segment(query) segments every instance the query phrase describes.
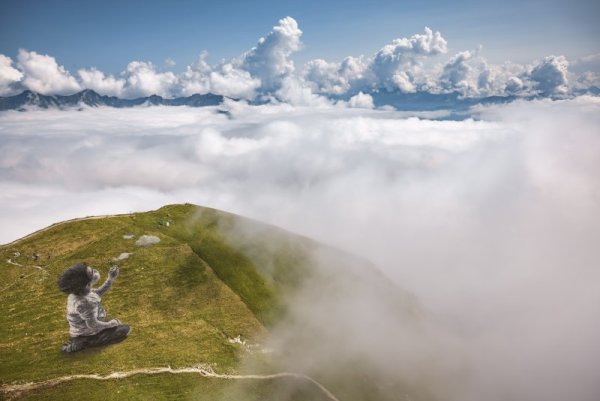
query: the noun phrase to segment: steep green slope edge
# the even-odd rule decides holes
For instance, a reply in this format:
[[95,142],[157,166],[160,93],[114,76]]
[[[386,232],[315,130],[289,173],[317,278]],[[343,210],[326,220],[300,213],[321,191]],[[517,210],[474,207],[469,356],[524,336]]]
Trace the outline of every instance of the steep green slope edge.
[[[201,362],[208,362],[221,372],[233,371],[238,365],[245,348],[228,340],[238,336],[258,344],[267,334],[267,328],[283,310],[279,294],[287,286],[285,269],[303,270],[301,252],[311,244],[300,237],[296,249],[286,248],[289,258],[282,254],[277,255],[281,262],[270,275],[256,265],[222,236],[223,230],[233,226],[239,217],[214,210],[190,205],[173,205],[151,212],[97,219],[85,219],[59,224],[33,234],[20,241],[0,247],[0,300],[4,313],[0,314],[0,378],[3,383],[39,380],[76,373],[102,373],[144,367],[167,366],[189,366]],[[64,268],[79,261],[85,261],[99,269],[105,278],[108,267],[117,262],[121,267],[121,274],[103,301],[109,315],[133,326],[132,336],[122,344],[67,357],[59,353],[60,344],[68,338],[65,317],[66,296],[57,290],[55,282]],[[135,239],[143,234],[159,236],[161,243],[148,247],[139,247],[134,244]],[[133,253],[129,258],[118,262],[113,261],[123,252]],[[39,256],[38,261],[33,259],[34,252]],[[125,239],[131,233],[134,239]]]

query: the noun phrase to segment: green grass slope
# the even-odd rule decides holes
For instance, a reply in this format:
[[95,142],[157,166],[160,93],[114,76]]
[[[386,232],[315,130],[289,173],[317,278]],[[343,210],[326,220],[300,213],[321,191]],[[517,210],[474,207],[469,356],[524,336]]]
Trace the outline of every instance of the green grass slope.
[[[297,235],[235,215],[207,208],[186,204],[166,206],[155,211],[125,215],[78,219],[54,225],[0,248],[0,387],[31,382],[35,383],[75,374],[105,374],[157,367],[187,368],[199,365],[208,366],[220,374],[273,373],[291,368],[279,359],[286,356],[261,352],[271,333],[289,322],[287,311],[298,289],[318,283],[315,308],[336,299],[334,294],[351,297],[348,288],[361,288],[368,293],[382,294],[408,320],[415,314],[412,300],[364,261]],[[7,396],[35,400],[75,400],[84,393],[87,400],[262,400],[315,401],[329,399],[311,381],[290,377],[261,380],[232,380],[189,374],[161,373],[101,381],[81,379],[21,393],[0,393],[0,399]],[[65,318],[66,296],[57,289],[56,280],[67,267],[83,260],[102,272],[100,286],[112,264],[120,265],[120,275],[103,299],[109,318],[117,318],[133,327],[130,337],[122,343],[69,355],[60,353],[60,345],[68,339],[68,325]],[[384,394],[376,372],[360,361],[353,362],[342,358],[335,362],[341,369],[316,371],[317,379],[342,400],[387,400],[391,383]],[[297,348],[287,352],[295,357],[319,343],[322,332],[298,323]],[[161,242],[147,247],[137,246],[135,242],[142,235],[155,235]],[[339,267],[329,269],[315,259],[324,256],[333,259]],[[394,383],[394,394],[401,394],[406,388],[401,380]],[[116,260],[123,252],[131,254],[126,260]],[[370,314],[368,310],[357,309],[356,313]]]
[[[210,209],[189,205],[173,205],[151,212],[111,217],[76,220],[55,225],[0,248],[0,303],[4,312],[0,315],[0,384],[40,381],[69,374],[90,373],[100,374],[157,366],[187,367],[206,362],[219,372],[236,371],[246,348],[229,340],[238,336],[252,343],[260,343],[268,334],[267,328],[283,313],[282,292],[292,287],[298,275],[309,274],[310,268],[303,255],[312,245],[310,241],[270,227],[256,225],[259,231],[271,231],[270,249],[260,249],[259,256],[275,261],[268,271],[258,266],[222,234],[244,218]],[[60,345],[68,339],[68,325],[65,319],[66,295],[56,289],[56,280],[65,268],[82,260],[101,270],[103,281],[111,264],[120,264],[121,272],[113,287],[102,299],[109,317],[115,317],[134,327],[131,336],[121,344],[67,356],[59,353]],[[142,234],[160,237],[160,243],[147,247],[135,246],[135,240]],[[117,263],[114,259],[124,252],[132,253],[130,257]]]

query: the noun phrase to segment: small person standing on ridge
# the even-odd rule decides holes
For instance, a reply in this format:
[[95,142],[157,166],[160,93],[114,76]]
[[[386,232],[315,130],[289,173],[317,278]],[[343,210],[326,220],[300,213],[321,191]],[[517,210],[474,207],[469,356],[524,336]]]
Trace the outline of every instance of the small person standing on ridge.
[[106,313],[101,303],[101,298],[110,288],[112,283],[119,273],[118,265],[111,267],[107,279],[101,287],[95,289],[91,287],[100,279],[100,273],[85,263],[79,263],[70,267],[59,277],[57,284],[59,289],[68,294],[66,315],[70,328],[70,341],[62,345],[62,351],[68,353],[75,352],[86,348],[117,343],[125,339],[129,334],[131,330],[130,326],[121,324],[116,318],[106,322]]

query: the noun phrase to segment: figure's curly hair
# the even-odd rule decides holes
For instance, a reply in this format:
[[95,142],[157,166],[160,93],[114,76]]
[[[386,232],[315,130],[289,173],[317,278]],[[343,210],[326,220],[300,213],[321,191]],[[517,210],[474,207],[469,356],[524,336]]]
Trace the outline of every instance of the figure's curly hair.
[[68,268],[57,280],[57,285],[60,290],[68,294],[83,295],[87,292],[87,286],[93,278],[88,275],[87,267],[88,267],[87,263],[83,262],[74,265]]

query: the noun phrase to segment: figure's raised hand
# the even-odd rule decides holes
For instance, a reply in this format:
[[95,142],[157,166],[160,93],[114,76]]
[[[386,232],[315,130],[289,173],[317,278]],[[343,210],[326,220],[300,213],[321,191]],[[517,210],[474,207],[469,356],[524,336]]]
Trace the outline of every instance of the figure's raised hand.
[[109,276],[111,279],[115,279],[119,274],[119,267],[117,266],[112,266],[109,271]]

